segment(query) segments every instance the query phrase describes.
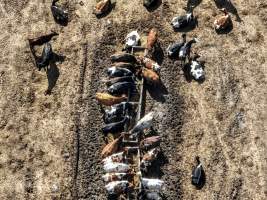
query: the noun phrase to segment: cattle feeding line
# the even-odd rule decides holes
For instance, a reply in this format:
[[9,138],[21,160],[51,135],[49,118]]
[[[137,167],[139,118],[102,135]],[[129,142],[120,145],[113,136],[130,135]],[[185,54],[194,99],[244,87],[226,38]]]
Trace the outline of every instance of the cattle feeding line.
[[[160,66],[154,61],[146,56],[154,49],[157,39],[157,30],[153,28],[148,34],[146,47],[136,46],[140,37],[136,30],[127,35],[125,50],[131,53],[119,53],[111,55],[111,61],[115,64],[106,70],[111,84],[106,93],[97,93],[96,96],[98,102],[106,106],[112,106],[110,110],[104,110],[104,120],[106,124],[102,130],[107,140],[112,140],[104,148],[102,152],[105,175],[102,177],[106,183],[105,187],[111,197],[131,199],[137,199],[142,195],[150,196],[151,200],[151,195],[159,199],[159,193],[163,183],[161,180],[142,177],[143,170],[147,171],[147,167],[151,166],[153,161],[156,159],[160,150],[158,147],[160,139],[159,136],[149,137],[145,137],[144,132],[152,127],[153,111],[145,115],[146,97],[146,84],[151,84],[155,86],[159,81],[159,76]],[[137,101],[137,113],[135,106],[131,111],[135,110],[134,113],[129,111],[129,106],[130,100]],[[127,81],[133,81],[134,88],[129,84],[125,84],[125,76],[133,75],[133,79]],[[144,56],[134,56],[134,49],[143,50]],[[136,90],[139,85],[138,100],[134,100]],[[142,144],[144,142],[145,147],[142,151]],[[122,96],[126,93],[128,94],[127,98]],[[133,121],[133,115],[135,115],[135,119]]]
[[[136,118],[136,122],[137,122],[143,117],[145,108],[146,90],[145,85],[145,81],[143,77],[142,76],[140,83],[141,81],[140,88],[140,95],[138,105],[138,109]],[[137,152],[137,154],[136,158],[137,162],[135,165],[136,166],[136,170],[135,171],[139,173],[140,171],[141,173],[141,161],[140,138],[142,137],[138,136],[136,141],[135,141],[138,147]],[[140,179],[140,175],[138,174],[136,174],[136,177],[138,181],[138,183],[135,189],[136,189],[135,196],[136,194],[135,199],[137,199],[139,193],[141,193],[142,188]],[[129,193],[127,196],[128,199],[131,199]]]

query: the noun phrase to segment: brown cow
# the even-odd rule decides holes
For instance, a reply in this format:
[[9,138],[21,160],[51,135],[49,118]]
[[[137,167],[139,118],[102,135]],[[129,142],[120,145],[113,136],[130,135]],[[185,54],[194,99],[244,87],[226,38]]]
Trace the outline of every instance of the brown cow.
[[160,71],[161,66],[156,62],[153,60],[149,58],[143,56],[139,56],[138,59],[140,63],[146,67],[146,68],[151,69],[156,72],[159,73]]
[[118,151],[119,146],[121,142],[123,136],[121,135],[120,137],[114,140],[105,146],[101,153],[101,156],[104,158],[113,154]]
[[110,9],[111,5],[111,0],[101,0],[101,1],[97,3],[94,9],[93,14],[95,14],[97,16],[101,15],[108,11]]
[[157,29],[153,28],[152,28],[149,33],[147,39],[147,49],[150,50],[153,48],[157,41],[158,33]]
[[128,99],[127,98],[125,95],[123,95],[118,97],[111,95],[107,93],[96,93],[96,98],[99,102],[100,103],[107,106],[112,106],[112,105],[120,103]]
[[141,72],[141,74],[148,82],[148,83],[152,84],[156,84],[159,83],[159,75],[155,72],[152,70],[145,68],[143,68]]
[[158,154],[160,151],[158,148],[155,148],[151,150],[143,156],[142,162],[151,162],[156,159]]
[[231,19],[229,14],[224,7],[223,9],[220,10],[224,13],[224,16],[220,16],[219,18],[215,19],[214,24],[215,31],[216,30],[223,30],[229,27],[230,23],[231,23]]
[[151,150],[143,156],[143,158],[141,162],[141,168],[145,171],[147,170],[147,166],[148,167],[151,165],[153,161],[157,159],[158,153],[159,155],[160,150],[159,148],[155,148]]
[[160,136],[153,136],[151,137],[145,138],[145,139],[141,141],[140,145],[142,149],[144,149],[148,148],[152,146],[156,146],[159,145],[161,138]]

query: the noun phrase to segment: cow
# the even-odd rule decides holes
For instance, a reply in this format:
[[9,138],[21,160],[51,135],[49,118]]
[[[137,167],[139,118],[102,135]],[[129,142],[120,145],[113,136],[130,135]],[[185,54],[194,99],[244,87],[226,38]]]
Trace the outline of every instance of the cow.
[[112,62],[123,62],[136,63],[137,61],[134,55],[127,53],[116,53],[118,54],[114,54],[110,57]]
[[114,181],[109,183],[108,183],[105,187],[107,191],[110,195],[119,195],[128,191],[129,190],[133,189],[133,185],[127,181]]
[[157,73],[159,73],[161,68],[161,67],[158,63],[151,59],[143,56],[141,56],[137,57],[137,58],[141,64],[145,66],[148,69],[150,69],[156,72]]
[[179,56],[179,52],[182,46],[184,46],[184,45],[186,42],[186,34],[182,34],[182,40],[181,42],[177,42],[173,44],[170,44],[167,49],[167,55],[172,58],[173,57]]
[[141,179],[142,186],[145,190],[160,191],[163,187],[164,181],[158,179],[142,178]]
[[155,148],[149,151],[144,155],[142,160],[141,161],[141,166],[142,170],[147,171],[147,167],[149,167],[152,163],[153,161],[157,159],[158,154],[160,151],[160,149],[159,148]]
[[121,121],[108,124],[106,124],[102,129],[102,133],[103,131],[104,135],[107,135],[109,133],[113,134],[122,132],[124,129],[124,125],[128,122],[130,118],[129,116],[125,116],[123,120]]
[[62,8],[60,6],[56,5],[56,2],[60,0],[54,0],[52,1],[51,10],[52,14],[56,22],[58,22],[58,23],[63,25],[67,23],[68,21],[68,12]]
[[129,82],[134,83],[135,81],[135,77],[133,76],[125,76],[123,77],[116,77],[105,81],[105,84],[108,86],[110,86],[117,83],[124,82]]
[[149,200],[160,200],[162,199],[159,193],[160,192],[148,191],[144,191],[144,190],[140,193],[139,194],[139,198],[137,199],[142,200],[144,199]]
[[104,164],[104,171],[107,173],[123,173],[130,172],[131,168],[128,164],[122,163],[116,163],[111,162]]
[[198,43],[198,39],[196,38],[194,38],[188,42],[185,43],[180,49],[179,54],[179,58],[182,62],[184,64],[186,60],[187,57],[189,61],[190,60],[190,56],[192,44],[196,43],[197,41]]
[[125,50],[127,51],[132,50],[130,49],[134,46],[138,46],[138,45],[140,41],[140,37],[137,31],[133,31],[131,32],[126,36],[125,41],[125,46],[123,50],[123,51]]
[[116,153],[109,156],[102,160],[102,163],[106,164],[110,162],[124,162],[125,160],[125,151],[121,151],[123,152]]
[[115,62],[117,63],[113,63],[112,67],[126,68],[127,69],[133,72],[137,70],[139,68],[137,66],[132,63],[122,62]]
[[215,19],[214,23],[214,27],[216,31],[221,31],[227,29],[229,27],[231,23],[231,19],[229,14],[225,8],[224,8],[219,11],[222,11],[224,14],[224,16],[221,16],[216,19]]
[[125,95],[119,96],[114,96],[107,93],[98,93],[100,92],[96,93],[96,98],[100,104],[102,104],[108,106],[112,106],[112,105],[120,103],[128,99],[127,98]]
[[39,61],[37,61],[37,65],[39,69],[40,72],[41,68],[44,68],[48,66],[50,62],[53,58],[53,52],[51,44],[48,42],[49,43],[45,43],[42,53],[41,57]]
[[147,9],[154,5],[155,5],[158,0],[143,0],[143,7],[144,5]]
[[151,128],[153,119],[154,112],[149,112],[149,113],[144,116],[144,117],[140,119],[130,132],[132,134],[142,132],[143,130]]
[[146,80],[148,84],[153,85],[155,85],[159,83],[160,82],[160,78],[158,74],[152,70],[151,69],[143,68],[141,71],[141,76]]
[[152,28],[149,32],[147,37],[147,41],[145,53],[145,56],[150,52],[152,51],[157,42],[158,36],[158,30],[156,28]]
[[108,92],[113,95],[129,94],[128,93],[130,89],[130,93],[131,92],[135,90],[135,84],[132,82],[119,82],[114,84],[108,88]]
[[111,7],[111,0],[102,0],[98,2],[95,7],[93,11],[93,14],[97,15],[95,16],[100,16],[104,14],[109,11],[109,10]]
[[137,104],[138,103],[130,102],[122,102],[120,103],[113,106],[112,105],[110,110],[105,110],[105,114],[104,115],[105,121],[111,119],[111,118],[115,118],[118,117],[123,116],[125,115],[127,110],[130,111],[132,111]]
[[134,74],[131,71],[125,68],[115,67],[116,66],[112,67],[111,67],[107,69],[107,75],[112,78],[113,77],[120,77],[127,76],[131,76]]
[[195,19],[193,15],[193,12],[189,12],[185,15],[179,16],[173,18],[171,22],[172,27],[176,30],[184,28],[188,26],[194,22],[195,22]]
[[121,136],[111,142],[105,146],[101,153],[101,156],[104,158],[113,154],[118,151],[119,147],[123,137],[123,135],[121,135]]
[[191,61],[190,66],[190,74],[196,81],[200,81],[205,79],[205,73],[202,65],[198,60],[197,62],[197,58],[200,56],[196,54]]
[[153,137],[149,137],[144,139],[140,142],[140,145],[141,149],[146,149],[157,146],[160,144],[161,137],[159,136],[151,136]]
[[108,182],[118,181],[127,180],[133,177],[135,175],[132,173],[108,173],[104,175],[103,174],[102,178],[104,181],[105,182],[110,183]]
[[204,183],[204,172],[203,167],[200,161],[198,156],[196,157],[197,165],[197,166],[193,168],[195,169],[193,169],[191,178],[192,180],[192,184],[198,188],[202,187]]

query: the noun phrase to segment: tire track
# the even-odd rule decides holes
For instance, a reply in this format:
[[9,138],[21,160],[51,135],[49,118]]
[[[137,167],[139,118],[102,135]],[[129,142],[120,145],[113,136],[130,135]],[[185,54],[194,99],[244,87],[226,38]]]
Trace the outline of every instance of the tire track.
[[92,61],[90,65],[90,70],[89,77],[86,77],[85,82],[87,90],[83,92],[83,97],[81,107],[83,108],[82,112],[80,116],[79,146],[79,161],[75,163],[77,163],[79,170],[77,174],[76,183],[77,192],[76,199],[105,199],[106,195],[104,188],[103,182],[101,178],[102,172],[102,168],[101,159],[99,156],[101,151],[104,144],[104,140],[101,133],[100,129],[103,125],[102,115],[100,112],[99,106],[95,98],[95,93],[100,90],[105,85],[101,85],[100,77],[104,77],[104,67],[108,65],[107,55],[111,54],[112,48],[106,46],[105,43],[109,43],[106,39],[106,34],[98,40],[101,41],[104,37],[104,41],[100,42],[96,41],[96,45],[89,48],[93,50],[92,55],[89,56]]
[[82,97],[84,92],[84,88],[85,74],[87,66],[88,47],[88,43],[83,44],[82,50],[83,48],[83,61],[81,65],[80,66],[80,72],[78,88],[78,100],[76,106],[77,114],[76,112],[75,119],[75,126],[74,147],[74,159],[73,164],[74,162],[74,167],[73,188],[73,197],[74,199],[78,199],[77,186],[77,179],[79,171],[80,148],[80,136],[81,116],[81,112],[79,112],[79,110],[81,107],[83,103],[83,101]]

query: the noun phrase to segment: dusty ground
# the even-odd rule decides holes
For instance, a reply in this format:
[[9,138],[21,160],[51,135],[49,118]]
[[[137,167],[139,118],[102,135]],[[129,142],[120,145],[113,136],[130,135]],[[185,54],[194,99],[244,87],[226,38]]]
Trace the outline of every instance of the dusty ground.
[[[101,115],[94,97],[95,92],[104,88],[99,80],[104,77],[104,69],[109,64],[108,57],[122,45],[123,39],[130,30],[138,29],[141,34],[147,34],[148,30],[155,26],[160,30],[160,45],[164,52],[169,43],[180,38],[180,33],[173,32],[169,24],[171,18],[178,13],[183,13],[188,1],[176,0],[163,0],[161,6],[149,13],[142,5],[140,0],[118,0],[112,12],[104,18],[96,19],[92,12],[94,1],[60,1],[70,10],[71,20],[66,28],[55,24],[50,11],[50,1],[46,0],[29,1],[3,0],[0,4],[1,31],[0,38],[1,55],[0,80],[0,195],[1,199],[107,199],[100,178],[102,171],[99,161],[99,152],[104,144],[100,131],[102,123]],[[158,56],[162,54],[159,50],[157,60],[162,63],[161,78],[168,91],[164,103],[148,97],[147,110],[152,109],[159,112],[156,118],[155,129],[164,137],[162,147],[165,157],[160,175],[167,183],[164,193],[166,199],[266,199],[267,190],[266,181],[266,89],[267,29],[267,3],[263,0],[232,0],[237,12],[232,8],[233,29],[229,34],[217,35],[212,28],[213,19],[219,12],[214,1],[203,0],[194,10],[199,22],[199,26],[187,34],[189,38],[197,36],[200,42],[193,47],[206,62],[207,79],[202,84],[186,79],[179,67],[179,62]],[[64,62],[58,62],[46,72],[34,68],[26,38],[49,32],[51,29],[61,33],[51,41],[55,53],[66,57]],[[199,155],[206,173],[206,185],[200,190],[196,190],[189,182],[195,155]],[[48,87],[52,89],[52,94],[45,97],[44,93]],[[241,21],[235,16],[238,12]]]

